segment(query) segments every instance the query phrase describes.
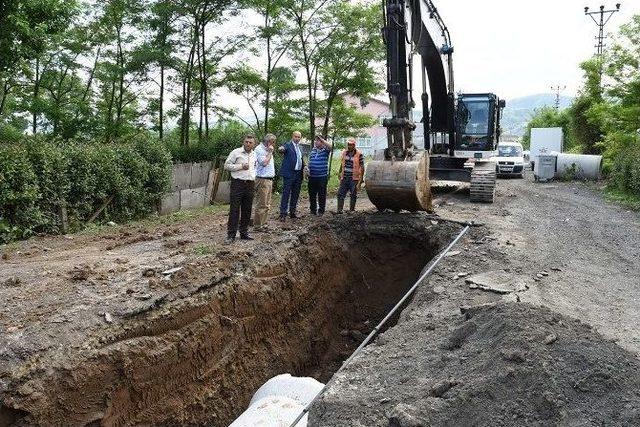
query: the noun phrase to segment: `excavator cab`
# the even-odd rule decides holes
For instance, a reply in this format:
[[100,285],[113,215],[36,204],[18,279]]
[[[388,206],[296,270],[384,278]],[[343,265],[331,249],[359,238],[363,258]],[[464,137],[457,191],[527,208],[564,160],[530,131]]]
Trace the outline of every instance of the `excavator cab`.
[[495,94],[462,94],[458,96],[457,105],[455,140],[454,156],[479,159],[494,157],[499,135],[501,107],[505,102],[499,100]]

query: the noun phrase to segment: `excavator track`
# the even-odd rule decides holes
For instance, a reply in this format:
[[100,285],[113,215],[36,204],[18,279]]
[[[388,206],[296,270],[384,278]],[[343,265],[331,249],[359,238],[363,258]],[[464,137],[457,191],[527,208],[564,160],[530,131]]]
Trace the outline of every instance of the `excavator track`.
[[471,174],[470,185],[470,202],[492,203],[494,202],[496,181],[497,177],[495,169],[491,170],[482,169],[476,170],[475,167]]

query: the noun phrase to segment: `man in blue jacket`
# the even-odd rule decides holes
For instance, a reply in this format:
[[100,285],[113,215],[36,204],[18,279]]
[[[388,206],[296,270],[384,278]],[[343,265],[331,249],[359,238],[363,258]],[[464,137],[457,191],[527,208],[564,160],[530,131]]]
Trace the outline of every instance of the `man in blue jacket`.
[[284,221],[288,213],[292,219],[299,218],[296,214],[297,204],[303,179],[303,175],[304,163],[301,148],[299,145],[302,135],[297,131],[292,133],[292,140],[277,149],[284,155],[280,170],[280,174],[283,179],[283,190],[280,205],[280,221]]

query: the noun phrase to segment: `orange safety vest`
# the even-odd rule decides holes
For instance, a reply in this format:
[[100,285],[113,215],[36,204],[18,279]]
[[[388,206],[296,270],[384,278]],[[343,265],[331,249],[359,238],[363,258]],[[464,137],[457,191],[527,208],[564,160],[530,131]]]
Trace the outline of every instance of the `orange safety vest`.
[[[362,168],[360,162],[360,153],[356,148],[353,158],[353,167],[352,180],[359,181],[362,175]],[[342,155],[342,164],[341,171],[340,180],[342,180],[344,176],[346,158],[348,150],[343,150]]]

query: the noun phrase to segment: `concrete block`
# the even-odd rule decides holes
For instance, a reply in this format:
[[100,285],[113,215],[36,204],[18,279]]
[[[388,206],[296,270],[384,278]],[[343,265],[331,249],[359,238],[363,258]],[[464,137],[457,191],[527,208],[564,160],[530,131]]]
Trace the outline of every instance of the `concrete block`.
[[219,184],[215,199],[216,202],[227,203],[231,202],[230,201],[230,181],[223,181],[219,183]]
[[162,198],[160,204],[159,215],[166,215],[180,210],[180,191],[176,191],[174,192],[165,194]]
[[180,208],[185,209],[200,208],[205,206],[206,198],[205,194],[206,192],[206,187],[200,187],[192,189],[180,190]]
[[173,181],[172,183],[173,191],[189,189],[191,184],[191,179],[192,163],[178,163],[173,165]]
[[189,188],[196,188],[208,185],[207,184],[208,176],[211,169],[211,162],[205,162],[201,163],[193,163],[191,169],[191,177],[190,184]]

